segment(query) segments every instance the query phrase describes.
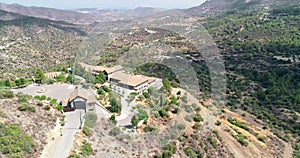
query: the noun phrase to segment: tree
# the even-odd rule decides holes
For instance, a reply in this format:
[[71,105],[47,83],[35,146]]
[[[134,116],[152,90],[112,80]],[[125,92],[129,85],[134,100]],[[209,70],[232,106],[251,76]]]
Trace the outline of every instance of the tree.
[[136,128],[139,122],[139,118],[135,115],[134,115],[131,120],[132,125]]
[[72,83],[73,81],[73,79],[72,74],[68,74],[67,78],[66,79],[67,84],[68,83]]
[[5,80],[5,86],[7,87],[11,87],[11,84],[9,80]]
[[36,83],[42,83],[42,81],[46,78],[44,73],[41,69],[37,69],[35,76],[35,79]]
[[27,84],[27,80],[25,78],[21,78],[16,80],[15,81],[15,85],[19,87],[22,86],[26,85]]
[[104,73],[102,72],[100,72],[97,76],[96,74],[95,81],[97,83],[104,84],[106,81],[106,77]]
[[112,123],[116,125],[117,123],[115,114],[111,115],[110,119],[112,122]]
[[114,96],[113,95],[110,99],[110,104],[112,108],[112,112],[119,113],[121,112],[122,108],[121,104],[120,104]]

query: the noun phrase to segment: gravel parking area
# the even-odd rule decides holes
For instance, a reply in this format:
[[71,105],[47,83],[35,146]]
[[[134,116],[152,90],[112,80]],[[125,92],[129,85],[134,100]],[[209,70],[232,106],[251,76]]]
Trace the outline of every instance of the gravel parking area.
[[32,95],[33,97],[37,95],[41,96],[44,95],[48,97],[54,98],[60,101],[65,98],[69,98],[70,94],[75,88],[75,86],[70,84],[61,84],[45,85],[41,85],[33,84],[24,88],[18,89],[13,89],[14,93],[23,92],[21,93]]

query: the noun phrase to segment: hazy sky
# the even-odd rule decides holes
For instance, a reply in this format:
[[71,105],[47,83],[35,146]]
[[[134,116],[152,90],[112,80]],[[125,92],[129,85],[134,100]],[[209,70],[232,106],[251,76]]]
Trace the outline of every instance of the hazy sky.
[[0,2],[12,4],[10,3],[17,3],[28,6],[38,6],[56,8],[64,9],[85,8],[106,8],[129,9],[138,7],[143,6],[155,7],[172,9],[175,8],[187,8],[199,5],[205,1],[207,0],[0,0]]

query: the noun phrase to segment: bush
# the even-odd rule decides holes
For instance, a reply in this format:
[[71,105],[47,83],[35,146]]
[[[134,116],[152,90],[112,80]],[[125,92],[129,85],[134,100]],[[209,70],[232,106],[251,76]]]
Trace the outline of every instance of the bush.
[[247,137],[245,135],[241,134],[236,134],[238,135],[235,135],[236,140],[243,146],[246,146],[247,148],[248,144]]
[[177,124],[176,127],[178,130],[184,130],[186,128],[185,124],[181,123],[182,124]]
[[149,117],[148,113],[144,110],[142,109],[140,109],[138,110],[139,114],[139,120],[147,120]]
[[121,130],[117,127],[115,127],[109,132],[111,136],[116,136],[120,134],[121,132]]
[[144,132],[151,132],[158,131],[157,127],[153,126],[147,126],[144,128]]
[[60,75],[54,79],[58,82],[66,82],[66,78],[65,75],[61,74],[63,75]]
[[266,141],[266,137],[264,136],[260,136],[259,135],[258,140],[265,143]]
[[188,147],[187,146],[184,150],[185,153],[188,157],[193,158],[197,158],[197,154],[191,149]]
[[84,141],[80,151],[82,151],[79,153],[85,157],[93,154],[93,149],[90,143],[88,143],[85,141]]
[[19,111],[25,111],[36,112],[36,111],[35,107],[30,106],[28,103],[25,103],[20,106],[18,108]]
[[57,105],[58,103],[57,104],[57,99],[52,99],[50,102],[51,105]]
[[57,105],[56,109],[60,111],[63,110],[63,106],[61,105]]
[[163,81],[163,85],[164,89],[170,92],[171,92],[172,89],[170,81],[168,79],[164,79]]
[[94,127],[96,123],[98,118],[96,114],[94,113],[87,113],[85,117],[85,126],[90,127],[88,128],[93,128]]
[[45,110],[49,111],[51,108],[48,104],[44,109]]
[[48,98],[44,95],[39,98],[42,100],[46,100]]
[[84,126],[83,128],[83,132],[86,136],[90,136],[92,133],[90,129],[88,127]]
[[149,99],[151,97],[149,93],[144,92],[143,95],[145,98]]
[[18,98],[18,102],[23,103],[27,103],[28,101],[26,96],[22,95],[21,94]]
[[0,90],[0,99],[13,98],[14,97],[14,93],[10,90],[6,90],[2,89],[4,90]]
[[217,147],[217,143],[216,142],[213,138],[209,137],[208,140],[211,145],[215,148]]
[[110,98],[110,104],[112,108],[112,112],[116,113],[120,113],[122,109],[122,107],[118,100],[113,96],[111,97]]
[[203,119],[201,115],[200,114],[196,114],[193,118],[193,119],[195,122],[199,122],[203,121]]
[[97,91],[97,92],[99,95],[103,95],[103,96],[107,93],[101,88],[100,87]]
[[[1,146],[0,150],[2,154],[2,156],[5,155],[4,157],[28,157],[27,153],[28,154],[32,154],[34,151],[36,147],[36,145],[32,137],[29,136],[25,134],[19,126],[15,124],[3,125],[5,124],[0,123],[0,130],[2,134],[0,136],[0,146]],[[25,154],[26,152],[26,156]]]
[[37,105],[37,106],[41,106],[39,107],[43,106],[43,103],[42,102],[38,102]]
[[111,115],[110,119],[112,122],[112,123],[116,125],[117,124],[116,117],[114,114],[112,115]]
[[42,100],[40,96],[35,96],[34,98],[38,100]]
[[220,127],[221,123],[218,119],[217,122],[215,123],[218,127],[219,125]]
[[177,153],[176,152],[176,148],[174,144],[168,144],[162,148],[164,149],[162,150],[167,150],[171,152],[173,154]]
[[198,130],[200,130],[202,126],[201,123],[198,122],[194,124],[196,125],[193,126],[193,129]]
[[109,87],[105,86],[102,87],[105,92],[111,92],[111,89]]
[[166,111],[164,109],[160,109],[162,110],[159,110],[159,114],[162,118],[166,118],[167,116]]
[[229,120],[227,121],[234,125],[238,127],[242,128],[248,131],[250,130],[250,129],[246,123],[237,121],[237,120],[230,118],[226,119]]
[[74,153],[69,156],[67,157],[70,158],[80,158],[80,155],[76,153]]

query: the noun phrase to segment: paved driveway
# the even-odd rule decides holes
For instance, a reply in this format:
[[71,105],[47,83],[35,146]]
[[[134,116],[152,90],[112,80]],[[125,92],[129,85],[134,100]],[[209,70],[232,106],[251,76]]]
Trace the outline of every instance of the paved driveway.
[[69,112],[65,114],[66,116],[66,121],[65,126],[63,129],[63,134],[60,140],[56,143],[55,152],[53,156],[53,158],[65,158],[69,156],[69,153],[73,145],[73,140],[74,142],[76,132],[78,132],[81,130],[79,129],[80,123],[80,115],[82,119],[84,122],[83,118],[84,114],[84,110],[80,110],[82,111]]

